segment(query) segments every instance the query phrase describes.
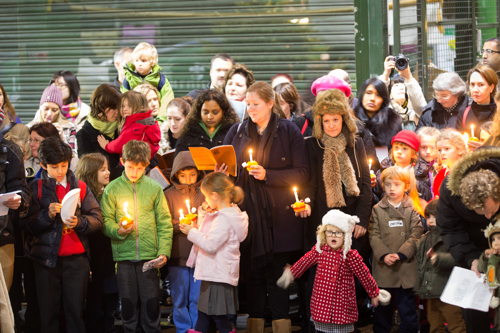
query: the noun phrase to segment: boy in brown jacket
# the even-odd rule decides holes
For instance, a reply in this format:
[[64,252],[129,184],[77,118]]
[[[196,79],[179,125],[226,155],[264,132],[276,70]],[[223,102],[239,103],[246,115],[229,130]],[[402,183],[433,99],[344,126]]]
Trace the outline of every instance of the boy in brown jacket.
[[[415,285],[416,269],[415,253],[416,249],[416,241],[421,235],[423,231],[419,214],[414,210],[412,200],[416,191],[415,184],[411,179],[412,174],[406,169],[395,166],[385,169],[382,173],[382,184],[385,194],[381,201],[373,207],[371,220],[369,226],[369,238],[373,253],[373,275],[378,285],[391,293],[391,304],[375,308],[374,333],[385,333],[391,331],[393,312],[393,306],[398,309],[401,318],[400,331],[405,332],[418,332],[418,322],[416,308],[415,296],[412,289]],[[410,197],[406,194],[410,190]]]

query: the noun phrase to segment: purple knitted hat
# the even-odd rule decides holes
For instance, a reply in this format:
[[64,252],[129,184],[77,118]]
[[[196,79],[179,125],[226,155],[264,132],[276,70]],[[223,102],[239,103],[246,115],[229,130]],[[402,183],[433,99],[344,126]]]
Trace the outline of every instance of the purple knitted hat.
[[63,103],[62,92],[53,84],[45,88],[45,89],[40,100],[40,105],[41,105],[46,102],[52,102],[56,104],[61,108],[62,108]]
[[332,76],[326,75],[319,78],[314,81],[311,87],[311,92],[315,97],[321,91],[333,89],[338,89],[342,91],[348,98],[351,94],[351,89],[348,84],[344,80],[339,79]]

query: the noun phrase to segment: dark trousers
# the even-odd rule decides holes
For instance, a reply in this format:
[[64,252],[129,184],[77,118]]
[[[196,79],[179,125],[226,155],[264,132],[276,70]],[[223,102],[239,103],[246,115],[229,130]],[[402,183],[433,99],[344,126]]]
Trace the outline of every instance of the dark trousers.
[[56,333],[60,331],[61,306],[64,312],[66,332],[74,333],[85,333],[85,327],[83,315],[89,272],[89,262],[86,254],[63,257],[59,257],[55,268],[49,268],[36,262],[34,264],[38,302],[40,310],[40,314],[41,332]]
[[276,282],[283,272],[284,267],[288,264],[293,264],[300,256],[300,252],[288,252],[284,253],[276,253],[263,264],[259,265],[253,265],[250,274],[247,286],[247,297],[249,318],[266,318],[266,308],[270,309],[272,320],[285,319],[289,319],[289,295],[288,290],[281,289],[276,284]]
[[[35,274],[32,260],[26,257],[16,257],[14,264],[14,272],[13,283],[10,290],[10,298],[17,328],[18,327],[22,327],[24,332],[29,333],[39,332],[40,324],[39,310],[36,289]],[[19,312],[21,311],[23,298],[27,305],[25,314],[25,318],[23,326],[21,326],[21,319],[19,316]]]
[[228,333],[232,331],[233,327],[232,320],[231,322],[230,316],[226,315],[208,315],[198,310],[198,316],[195,328],[196,331],[204,333],[208,332],[212,321],[214,322],[219,333]]
[[375,309],[374,318],[374,325],[373,329],[374,333],[386,333],[391,331],[394,308],[397,308],[401,319],[401,322],[399,332],[404,333],[417,333],[419,328],[416,307],[416,299],[412,289],[394,288],[383,288],[390,292],[391,296],[391,303],[385,307],[380,305]]
[[483,312],[475,310],[469,309],[462,309],[463,317],[465,322],[467,333],[478,333],[489,332],[490,328],[490,320],[487,312]]
[[122,315],[124,332],[136,332],[139,323],[143,331],[150,333],[156,332],[160,333],[160,291],[158,271],[155,268],[145,272],[141,271],[145,261],[134,262],[128,261],[122,261],[117,263],[117,277],[119,294],[121,299],[122,307]]
[[116,278],[112,277],[108,278],[110,284],[114,284],[114,292],[111,292],[113,288],[107,288],[111,290],[106,290],[103,287],[104,282],[98,279],[93,276],[93,280],[89,282],[87,296],[85,315],[86,328],[88,333],[100,332],[105,333],[111,333],[116,332],[114,321],[114,314],[118,304],[118,294],[116,290]]

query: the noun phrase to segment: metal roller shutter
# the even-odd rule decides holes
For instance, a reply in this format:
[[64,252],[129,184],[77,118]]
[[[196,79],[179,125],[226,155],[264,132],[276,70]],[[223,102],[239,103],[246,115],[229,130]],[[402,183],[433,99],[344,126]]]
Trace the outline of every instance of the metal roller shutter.
[[306,92],[313,80],[333,68],[343,68],[349,71],[353,80],[355,71],[354,16],[353,1],[299,0],[268,1],[264,0],[242,1],[211,0],[201,1],[109,1],[105,2],[24,0],[20,1],[3,1],[0,5],[0,81],[5,87],[19,114],[24,121],[31,120],[38,107],[38,101],[53,72],[64,69],[73,71],[81,83],[81,98],[88,104],[91,92],[99,83],[112,82],[116,74],[112,62],[113,52],[123,46],[133,47],[140,41],[152,42],[159,51],[159,62],[172,85],[176,96],[181,96],[193,89],[205,87],[209,79],[209,60],[213,54],[223,52],[231,54],[237,62],[243,63],[253,70],[258,80],[268,80],[272,75],[282,72],[292,74],[301,93]]

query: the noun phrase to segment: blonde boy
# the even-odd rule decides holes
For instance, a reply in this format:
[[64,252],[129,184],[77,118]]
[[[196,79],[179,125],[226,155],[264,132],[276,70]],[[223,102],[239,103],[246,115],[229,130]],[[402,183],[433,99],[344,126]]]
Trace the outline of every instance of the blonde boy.
[[160,93],[160,105],[164,105],[164,109],[170,100],[174,99],[174,93],[170,84],[166,76],[160,72],[161,68],[158,64],[158,53],[156,48],[152,45],[146,42],[141,42],[136,46],[131,55],[132,62],[128,64],[124,67],[125,71],[125,78],[120,89],[122,93],[133,89],[140,84],[146,82],[154,86]]

